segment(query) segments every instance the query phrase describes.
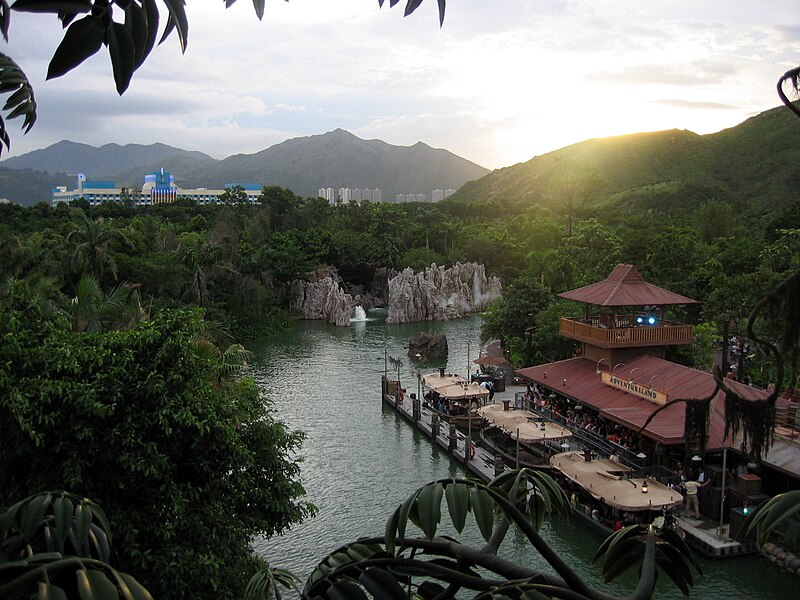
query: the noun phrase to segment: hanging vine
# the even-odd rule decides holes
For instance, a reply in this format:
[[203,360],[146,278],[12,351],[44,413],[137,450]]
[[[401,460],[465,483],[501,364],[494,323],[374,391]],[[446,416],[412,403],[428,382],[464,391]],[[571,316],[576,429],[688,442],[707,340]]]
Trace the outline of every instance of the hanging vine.
[[685,407],[685,417],[684,432],[685,444],[687,448],[696,448],[701,453],[704,451],[708,434],[710,406],[711,398],[703,398],[705,399],[687,400]]
[[[796,378],[797,363],[800,346],[800,303],[797,299],[800,295],[800,272],[794,272],[757,303],[750,316],[747,326],[747,336],[758,344],[767,356],[773,355],[777,371],[774,388],[765,400],[748,400],[736,393],[724,378],[717,367],[714,371],[714,376],[718,386],[726,392],[725,404],[726,408],[725,435],[735,437],[742,431],[741,451],[757,460],[767,452],[773,441],[776,407],[776,401],[783,388],[785,368],[784,355],[788,357],[792,381]],[[761,316],[762,312],[766,312],[781,325],[780,341],[783,353],[776,344],[761,338],[754,330],[755,321]]]

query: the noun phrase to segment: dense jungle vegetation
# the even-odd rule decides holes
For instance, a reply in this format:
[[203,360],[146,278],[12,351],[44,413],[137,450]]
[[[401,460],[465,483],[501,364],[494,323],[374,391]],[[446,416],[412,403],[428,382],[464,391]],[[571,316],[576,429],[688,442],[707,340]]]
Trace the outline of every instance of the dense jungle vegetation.
[[[769,211],[760,206],[732,205],[699,187],[682,190],[680,203],[654,203],[642,210],[611,210],[601,201],[502,206],[501,202],[369,203],[329,206],[323,199],[301,199],[285,188],[264,188],[260,204],[247,204],[234,188],[223,205],[199,206],[187,201],[142,208],[123,203],[91,207],[84,200],[61,206],[0,204],[0,469],[0,507],[33,495],[16,511],[20,533],[12,543],[33,539],[39,522],[52,525],[68,504],[62,489],[98,501],[109,513],[118,556],[115,566],[161,597],[239,597],[258,563],[248,551],[251,535],[279,533],[316,509],[304,502],[294,453],[303,436],[271,418],[269,404],[252,381],[238,377],[248,357],[235,341],[290,326],[289,282],[320,266],[333,265],[351,282],[367,283],[378,266],[398,269],[476,260],[504,281],[505,295],[484,317],[487,334],[501,335],[518,366],[569,356],[574,348],[557,334],[558,318],[583,309],[557,298],[556,293],[604,279],[618,262],[633,262],[648,281],[699,300],[701,304],[667,316],[695,324],[696,344],[670,357],[706,369],[721,342],[739,331],[755,303],[800,266],[800,203]],[[769,383],[774,365],[754,352],[745,371],[757,383]],[[766,337],[778,339],[781,315],[764,321]],[[92,530],[75,508],[75,526],[102,539],[103,531]],[[62,538],[45,545],[70,553]],[[9,520],[2,534],[17,531]]]

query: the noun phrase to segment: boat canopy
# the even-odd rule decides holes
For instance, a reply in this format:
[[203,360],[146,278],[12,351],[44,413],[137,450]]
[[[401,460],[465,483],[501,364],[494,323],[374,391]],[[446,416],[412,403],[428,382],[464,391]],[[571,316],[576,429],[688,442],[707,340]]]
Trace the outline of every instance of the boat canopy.
[[539,443],[547,441],[555,441],[571,437],[572,433],[568,430],[555,423],[546,420],[530,411],[514,409],[505,410],[503,404],[495,404],[481,407],[477,412],[492,425],[501,428],[513,438],[525,443]]
[[[557,454],[551,457],[550,464],[572,481],[579,485],[592,496],[610,506],[624,511],[658,510],[665,506],[673,507],[683,503],[683,497],[679,492],[651,479],[637,478],[624,478],[631,469],[615,461],[604,459],[594,459],[586,461],[583,453],[571,451]],[[642,485],[646,483],[646,493]]]
[[434,392],[447,399],[465,399],[476,398],[481,399],[489,395],[489,390],[456,375],[442,375],[438,372],[424,375],[422,383],[425,388]]

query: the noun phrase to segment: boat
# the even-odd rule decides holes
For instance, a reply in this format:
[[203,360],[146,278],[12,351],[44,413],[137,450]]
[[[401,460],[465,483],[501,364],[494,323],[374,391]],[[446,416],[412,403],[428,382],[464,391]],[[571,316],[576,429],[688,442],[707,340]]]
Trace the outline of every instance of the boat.
[[454,423],[460,427],[479,426],[481,420],[478,410],[486,402],[490,391],[457,375],[447,374],[442,369],[437,372],[427,374],[422,377],[422,395],[427,407],[439,414],[441,418]]
[[532,468],[552,468],[547,459],[554,449],[557,453],[561,446],[572,434],[569,430],[530,411],[512,408],[505,403],[485,406],[477,411],[488,425],[481,432],[481,439],[486,447],[503,457],[509,465]]
[[648,523],[652,521],[652,515],[647,511],[657,511],[669,514],[674,508],[683,503],[683,497],[679,492],[651,478],[643,477],[631,477],[632,469],[612,459],[596,459],[588,450],[583,452],[569,451],[556,454],[550,458],[550,464],[561,477],[567,492],[571,494],[573,507],[578,514],[583,514],[597,521],[606,522],[634,520],[640,522]]

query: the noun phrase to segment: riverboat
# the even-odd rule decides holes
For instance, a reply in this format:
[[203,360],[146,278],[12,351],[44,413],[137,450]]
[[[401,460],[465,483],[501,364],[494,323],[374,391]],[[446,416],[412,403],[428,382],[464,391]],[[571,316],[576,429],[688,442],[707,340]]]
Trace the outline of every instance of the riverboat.
[[514,467],[542,468],[551,469],[548,459],[554,448],[557,453],[564,442],[573,435],[570,431],[530,411],[512,408],[507,401],[500,404],[490,405],[480,408],[478,412],[488,425],[481,431],[481,440],[493,453],[501,455],[508,464]]
[[447,374],[443,370],[427,374],[422,377],[422,395],[427,407],[439,414],[441,418],[454,423],[460,427],[479,426],[481,421],[478,409],[484,405],[490,393],[488,389],[467,380],[457,375]]
[[[590,452],[566,451],[550,457],[550,464],[557,472],[567,488],[577,495],[572,499],[575,510],[594,517],[594,510],[598,510],[597,521],[602,513],[613,514],[614,520],[623,518],[624,513],[628,513],[641,522],[651,522],[650,514],[641,515],[649,511],[664,511],[668,513],[684,502],[682,495],[675,490],[651,478],[643,477],[631,477],[632,469],[614,460],[592,458]],[[585,503],[580,502],[582,496],[590,500]]]

